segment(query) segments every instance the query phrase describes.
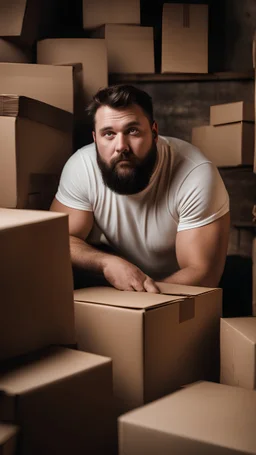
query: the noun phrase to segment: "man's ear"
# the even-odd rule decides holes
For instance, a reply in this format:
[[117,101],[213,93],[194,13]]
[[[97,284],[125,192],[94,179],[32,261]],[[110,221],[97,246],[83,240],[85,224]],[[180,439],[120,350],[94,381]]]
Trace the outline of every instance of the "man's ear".
[[96,139],[95,131],[92,131],[93,140],[95,143]]
[[154,140],[157,140],[158,138],[158,126],[156,122],[154,120],[152,127],[152,132]]

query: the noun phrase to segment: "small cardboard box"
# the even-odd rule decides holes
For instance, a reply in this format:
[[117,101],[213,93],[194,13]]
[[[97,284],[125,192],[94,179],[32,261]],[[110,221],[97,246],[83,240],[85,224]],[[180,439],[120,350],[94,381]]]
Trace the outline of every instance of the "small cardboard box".
[[252,312],[253,316],[256,316],[256,236],[253,240],[252,249],[252,277],[253,289],[252,293],[253,297],[252,308]]
[[125,0],[83,0],[83,25],[84,29],[90,29],[98,27],[107,23],[120,24],[140,24],[140,0],[129,0],[129,2]]
[[106,44],[104,40],[96,39],[63,38],[61,39],[48,39],[37,42],[37,62],[40,64],[60,64],[74,62],[82,62],[83,71],[83,96],[81,92],[82,103],[88,103],[98,90],[108,85],[108,78],[107,55]]
[[161,73],[169,72],[180,73],[208,73],[208,5],[186,4],[177,4],[164,3],[162,17],[162,64]]
[[190,454],[203,455],[235,455],[256,454],[256,436],[255,432],[256,412],[256,392],[211,382],[200,381],[150,404],[119,417],[119,455],[137,455],[146,454],[150,455],[169,454],[186,455]]
[[192,130],[192,144],[199,148],[205,156],[217,166],[222,167],[245,165],[253,165],[254,143],[254,123],[246,122],[237,122],[228,124],[216,126],[206,126],[194,127]]
[[225,104],[214,105],[210,106],[210,124],[217,126],[217,125],[233,123],[245,121],[254,122],[255,118],[254,103],[247,103],[240,101],[242,102],[238,102]]
[[109,73],[154,73],[155,69],[154,58],[154,32],[153,27],[149,27],[132,25],[107,24],[92,32],[92,36],[95,38],[104,38],[107,46],[108,66]]
[[112,379],[112,359],[65,348],[53,347],[35,354],[29,358],[17,359],[6,368],[1,367],[0,376],[0,418],[8,422],[14,422],[22,428],[19,444],[19,455],[51,455],[90,454],[101,455],[114,452],[110,450],[114,443],[115,427],[113,404]]
[[256,317],[244,317],[240,318],[221,318],[221,331],[220,335],[221,345],[221,369],[220,382],[227,385],[238,386],[249,389],[256,389]]
[[14,94],[29,97],[43,102],[67,111],[73,113],[75,108],[75,101],[76,85],[79,78],[79,71],[81,74],[81,65],[48,65],[30,64],[0,63],[0,85],[2,94]]
[[0,455],[15,455],[16,453],[17,441],[17,436],[19,431],[18,427],[13,425],[7,424],[0,422]]
[[13,42],[9,40],[0,38],[0,62],[19,63],[31,63],[33,58],[32,53],[29,49],[25,49],[24,47],[19,46]]
[[61,172],[64,165],[73,152],[72,134],[73,118],[72,114],[44,103],[29,98],[12,95],[0,95],[0,132],[1,140],[4,146],[0,155],[0,207],[12,208],[48,210],[56,192]]
[[0,284],[1,306],[0,331],[0,360],[9,358],[34,351],[52,344],[65,345],[75,344],[73,291],[72,272],[69,247],[68,222],[68,215],[44,211],[5,209],[0,209],[0,240],[1,262],[0,269],[1,279]]
[[75,320],[78,349],[111,357],[113,361],[113,384],[118,413],[120,414],[158,398],[177,389],[180,385],[199,379],[219,379],[219,337],[220,325],[219,321],[222,313],[222,290],[207,288],[173,285],[158,283],[161,293],[157,294],[121,291],[108,287],[99,287],[79,289],[74,292],[75,308]]

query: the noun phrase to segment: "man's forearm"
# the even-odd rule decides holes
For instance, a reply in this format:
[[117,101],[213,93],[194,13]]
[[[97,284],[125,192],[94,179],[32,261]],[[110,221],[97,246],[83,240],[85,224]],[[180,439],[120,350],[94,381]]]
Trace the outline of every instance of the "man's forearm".
[[208,273],[204,270],[194,267],[190,266],[182,269],[167,277],[160,281],[167,283],[189,285],[193,286],[212,287],[218,287],[220,277],[215,275],[217,273]]
[[111,255],[108,253],[103,252],[85,242],[83,240],[73,236],[70,236],[70,242],[71,260],[73,266],[98,273],[103,273],[104,265],[106,261]]

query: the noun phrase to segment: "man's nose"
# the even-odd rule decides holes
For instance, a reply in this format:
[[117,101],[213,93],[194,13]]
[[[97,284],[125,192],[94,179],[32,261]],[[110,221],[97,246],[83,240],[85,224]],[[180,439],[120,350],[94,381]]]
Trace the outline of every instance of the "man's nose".
[[116,139],[115,150],[117,153],[121,153],[125,151],[129,151],[129,147],[127,138],[124,133],[119,133],[116,135]]

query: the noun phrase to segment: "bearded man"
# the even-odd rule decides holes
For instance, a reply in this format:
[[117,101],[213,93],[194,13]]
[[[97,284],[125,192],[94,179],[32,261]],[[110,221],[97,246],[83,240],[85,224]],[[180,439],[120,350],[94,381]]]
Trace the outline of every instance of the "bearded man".
[[[57,193],[49,210],[67,213],[69,217],[69,225],[71,257],[74,272],[85,278],[77,285],[74,279],[74,288],[104,283],[120,290],[159,292],[156,281],[179,284],[217,287],[223,272],[227,251],[229,232],[229,196],[216,166],[205,157],[202,151],[183,140],[158,134],[158,127],[153,114],[152,98],[144,91],[129,85],[114,85],[98,91],[87,108],[93,127],[93,142],[77,151],[69,159],[63,169]],[[97,283],[96,276],[104,281]]]

